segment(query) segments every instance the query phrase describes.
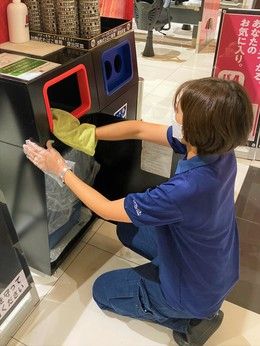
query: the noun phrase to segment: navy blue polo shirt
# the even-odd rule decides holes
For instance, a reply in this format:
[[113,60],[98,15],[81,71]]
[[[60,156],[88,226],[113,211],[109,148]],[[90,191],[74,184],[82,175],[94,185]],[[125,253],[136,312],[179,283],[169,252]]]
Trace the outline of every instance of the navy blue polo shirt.
[[[155,261],[159,268],[161,287],[168,304],[178,311],[186,312],[197,318],[207,318],[216,312],[220,307],[225,297],[239,278],[239,252],[238,235],[235,217],[234,198],[234,186],[236,174],[236,160],[233,152],[221,155],[196,156],[190,159],[183,159],[179,161],[175,175],[166,182],[143,193],[135,193],[127,195],[125,199],[125,210],[135,226],[149,225],[154,226],[159,231],[155,232],[158,249],[158,256]],[[185,154],[187,148],[176,139],[172,137],[172,126],[167,131],[167,139],[175,152]]]

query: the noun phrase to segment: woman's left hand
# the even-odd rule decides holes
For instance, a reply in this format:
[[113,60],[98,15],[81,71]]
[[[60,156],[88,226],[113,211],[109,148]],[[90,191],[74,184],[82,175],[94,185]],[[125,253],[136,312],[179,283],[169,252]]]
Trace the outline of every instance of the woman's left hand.
[[53,148],[50,139],[47,143],[47,149],[41,147],[35,143],[29,140],[26,140],[26,144],[23,145],[23,150],[27,158],[36,166],[44,172],[55,175],[59,178],[61,174],[67,166],[65,161],[58,151]]

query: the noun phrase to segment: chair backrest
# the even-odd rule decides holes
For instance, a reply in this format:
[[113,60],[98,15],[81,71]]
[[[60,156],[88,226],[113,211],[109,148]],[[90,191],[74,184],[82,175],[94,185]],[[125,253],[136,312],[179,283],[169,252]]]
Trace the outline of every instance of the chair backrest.
[[163,9],[164,0],[135,0],[135,18],[136,24],[138,29],[152,31],[155,26],[155,24],[159,18]]

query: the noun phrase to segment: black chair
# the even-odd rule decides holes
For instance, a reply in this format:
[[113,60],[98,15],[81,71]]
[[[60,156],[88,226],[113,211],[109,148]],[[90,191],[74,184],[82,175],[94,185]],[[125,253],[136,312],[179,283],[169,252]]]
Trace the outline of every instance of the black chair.
[[[147,57],[154,57],[153,42],[153,29],[154,29],[160,32],[163,30],[169,30],[171,27],[171,19],[170,10],[171,0],[135,0],[135,4],[134,11],[136,24],[138,29],[148,31],[145,48],[142,54]],[[178,5],[187,0],[175,0],[175,5]]]

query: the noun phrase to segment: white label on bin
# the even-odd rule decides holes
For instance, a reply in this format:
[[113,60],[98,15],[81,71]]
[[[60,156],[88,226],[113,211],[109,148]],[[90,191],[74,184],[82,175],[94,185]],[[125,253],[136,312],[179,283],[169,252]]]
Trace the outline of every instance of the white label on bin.
[[61,64],[50,62],[45,60],[32,58],[25,56],[15,55],[17,54],[2,53],[0,56],[0,74],[6,75],[11,77],[25,80],[29,81],[55,68]]
[[0,320],[4,317],[7,312],[9,311],[19,298],[26,290],[29,286],[29,284],[26,278],[24,271],[22,270],[13,280],[0,295]]
[[141,169],[147,172],[151,173],[168,178],[169,178],[171,173],[172,159],[172,149],[164,146],[144,141],[142,143],[141,165]]
[[125,119],[127,115],[127,103],[125,104],[119,109],[114,113],[114,117],[115,116],[119,118]]

